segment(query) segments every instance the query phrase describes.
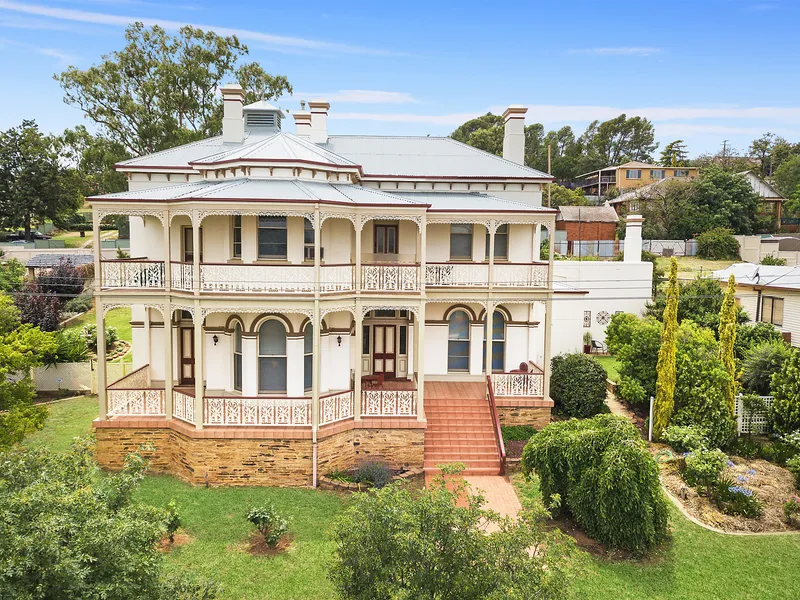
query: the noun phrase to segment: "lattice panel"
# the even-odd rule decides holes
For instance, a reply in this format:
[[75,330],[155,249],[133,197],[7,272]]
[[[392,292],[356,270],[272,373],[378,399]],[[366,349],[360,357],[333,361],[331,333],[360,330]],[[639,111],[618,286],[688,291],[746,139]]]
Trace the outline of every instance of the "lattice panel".
[[193,265],[184,263],[171,263],[171,287],[178,290],[191,291],[193,288]]
[[415,266],[387,265],[362,265],[362,291],[419,291],[419,267]]
[[548,265],[531,264],[514,265],[494,264],[494,284],[499,287],[547,287]]
[[173,416],[184,421],[194,424],[194,398],[177,390],[173,390]]
[[111,389],[106,392],[109,409],[108,416],[125,416],[132,415],[163,416],[165,412],[164,390],[154,389]]
[[[767,410],[760,412],[751,411],[745,408],[741,394],[735,398],[735,404],[734,408],[737,419],[737,426],[739,434],[763,434],[768,433],[769,423],[767,414]],[[761,399],[765,406],[768,410],[774,398],[773,396],[760,396]]]

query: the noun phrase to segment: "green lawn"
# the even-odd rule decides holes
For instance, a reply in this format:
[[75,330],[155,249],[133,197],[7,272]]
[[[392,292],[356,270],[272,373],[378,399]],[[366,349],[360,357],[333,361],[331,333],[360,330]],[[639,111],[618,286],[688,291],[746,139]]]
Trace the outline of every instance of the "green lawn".
[[[681,257],[675,257],[678,263],[679,279],[688,280],[692,280],[700,274],[709,274],[716,270],[722,270],[739,261],[731,260],[710,260],[699,258],[695,256],[683,256]],[[658,257],[657,263],[668,275],[670,264],[670,258],[666,257]]]
[[618,363],[617,359],[612,356],[596,356],[597,359],[602,365],[605,369],[607,373],[608,378],[615,382],[618,382],[620,377],[618,370]]
[[[344,501],[329,493],[307,489],[193,487],[166,476],[151,476],[146,478],[137,494],[137,499],[155,505],[164,505],[174,498],[179,506],[191,542],[166,554],[168,569],[184,570],[215,579],[225,587],[225,599],[307,599],[330,598],[332,594],[325,567],[333,548],[329,535],[330,519],[342,510]],[[800,598],[800,535],[736,536],[713,533],[693,524],[672,509],[672,542],[645,561],[613,561],[597,558],[588,558],[588,571],[573,582],[577,591],[592,600],[715,600],[721,598],[732,600],[756,598],[774,600]],[[249,506],[273,502],[279,510],[292,517],[293,543],[288,553],[274,557],[252,557],[243,548],[251,528],[243,516]],[[72,437],[89,430],[91,420],[98,413],[95,397],[64,401],[50,406],[50,417],[44,430],[26,440],[28,445],[48,445],[56,449],[64,449]],[[537,494],[536,486],[522,486],[531,494]]]
[[93,231],[86,231],[84,237],[80,237],[80,232],[60,232],[57,234],[52,236],[52,239],[64,241],[67,248],[79,248],[84,246],[88,242],[92,241],[93,237]]
[[[131,307],[129,307],[111,309],[106,316],[106,328],[113,326],[117,331],[119,339],[132,344]],[[68,329],[81,329],[88,324],[94,324],[96,321],[96,314],[93,308],[74,321],[69,324]],[[123,358],[123,362],[131,362],[133,351],[126,354]]]

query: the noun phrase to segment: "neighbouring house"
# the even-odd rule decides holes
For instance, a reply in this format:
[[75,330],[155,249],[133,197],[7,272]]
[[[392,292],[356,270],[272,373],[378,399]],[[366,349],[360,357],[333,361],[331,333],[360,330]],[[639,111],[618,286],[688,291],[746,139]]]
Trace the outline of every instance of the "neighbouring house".
[[596,255],[611,256],[615,254],[614,241],[616,237],[616,227],[619,220],[615,211],[610,206],[561,206],[556,221],[556,251],[562,254],[573,255]]
[[641,316],[648,301],[652,299],[653,263],[641,260],[642,244],[642,216],[629,214],[626,221],[626,235],[623,261],[598,261],[558,260],[554,262],[553,330],[559,333],[552,338],[551,351],[552,355],[583,350],[583,334],[588,330],[593,340],[604,343],[606,327],[615,313],[626,312]]
[[94,258],[92,254],[51,253],[46,254],[37,254],[29,258],[26,263],[27,275],[32,278],[36,276],[38,270],[54,268],[63,262],[75,267],[94,264]]
[[753,321],[770,323],[783,333],[785,339],[794,346],[800,346],[800,266],[773,266],[748,263],[737,263],[724,270],[715,271],[714,275],[724,287],[732,273],[736,281],[736,300]]
[[503,158],[443,137],[328,135],[328,103],[320,100],[293,114],[296,132],[286,131],[280,110],[263,101],[243,107],[241,87],[223,87],[224,113],[222,135],[120,163],[116,168],[128,175],[129,191],[91,198],[95,229],[106,215],[129,216],[132,259],[104,260],[95,252],[97,324],[101,333],[109,308],[132,306],[134,373],[115,382],[106,381],[104,356],[98,360],[100,418],[95,422],[98,461],[107,468],[120,468],[125,454],[151,441],[151,467],[196,483],[223,484],[315,485],[319,474],[349,468],[366,459],[381,459],[395,467],[434,470],[440,462],[464,461],[470,473],[500,473],[503,467],[494,414],[505,424],[545,425],[550,418],[549,379],[552,309],[552,259],[540,261],[542,230],[554,234],[557,211],[542,207],[542,189],[553,178],[524,165],[524,107],[512,106],[506,111]]
[[759,195],[761,202],[760,215],[774,218],[775,222],[775,228],[773,232],[777,232],[781,224],[783,203],[785,202],[785,197],[776,190],[771,184],[760,177],[752,171],[747,170],[737,174],[745,178],[755,192]]
[[686,179],[680,178],[668,177],[628,191],[621,194],[615,198],[606,201],[606,205],[613,208],[616,214],[628,214],[640,212],[646,203],[656,194],[672,181],[680,181]]
[[631,161],[621,165],[608,167],[580,175],[577,187],[584,190],[586,196],[605,196],[612,187],[622,192],[641,187],[657,181],[669,178],[693,179],[698,175],[699,167],[668,167],[636,161]]

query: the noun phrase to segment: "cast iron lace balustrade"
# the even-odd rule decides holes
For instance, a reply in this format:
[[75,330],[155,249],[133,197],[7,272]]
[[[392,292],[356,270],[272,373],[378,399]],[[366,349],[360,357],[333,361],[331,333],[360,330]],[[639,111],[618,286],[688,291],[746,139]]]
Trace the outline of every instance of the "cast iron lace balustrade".
[[417,403],[416,398],[417,393],[416,390],[362,390],[362,416],[415,416]]
[[321,292],[328,292],[351,291],[354,289],[354,265],[321,265],[321,279],[320,286]]
[[337,393],[320,397],[320,424],[326,424],[331,423],[349,418],[353,416],[353,390]]
[[530,373],[500,373],[492,374],[491,377],[495,397],[543,397],[543,373],[532,372]]
[[171,287],[178,290],[189,291],[193,290],[193,264],[191,263],[173,261],[171,264]]
[[311,399],[304,397],[297,398],[277,397],[248,397],[226,396],[212,397],[208,396],[204,398],[203,425],[243,425],[266,426],[302,426],[311,424]]
[[151,388],[149,380],[149,365],[145,365],[106,387],[108,407],[107,416],[129,416],[133,415],[146,416],[165,416],[165,393],[163,389]]
[[548,283],[548,265],[539,263],[494,263],[494,271],[493,282],[496,287],[537,287],[546,288]]
[[200,267],[200,287],[202,291],[223,292],[314,293],[314,270],[313,265],[288,264],[284,265],[256,265],[250,264],[242,265],[219,263],[202,263]]
[[419,273],[419,265],[399,264],[363,264],[361,270],[361,283],[362,291],[395,292],[414,292],[420,290]]
[[426,285],[434,287],[441,286],[484,286],[488,285],[489,264],[483,264],[435,263],[427,263],[425,269]]
[[195,419],[194,415],[195,409],[195,400],[194,395],[177,389],[173,389],[173,417],[194,425]]
[[101,261],[101,267],[102,275],[101,284],[103,288],[164,288],[164,261],[152,261],[137,258],[133,259],[105,260]]

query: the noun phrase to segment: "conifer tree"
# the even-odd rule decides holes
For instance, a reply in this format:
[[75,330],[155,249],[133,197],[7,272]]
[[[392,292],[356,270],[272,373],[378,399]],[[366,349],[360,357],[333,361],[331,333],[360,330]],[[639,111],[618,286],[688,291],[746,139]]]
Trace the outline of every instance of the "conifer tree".
[[734,351],[737,323],[737,310],[735,299],[736,282],[733,274],[731,274],[720,311],[719,338],[719,356],[730,378],[723,390],[725,398],[733,415],[735,411],[734,407],[735,399],[735,364]]
[[658,356],[656,390],[653,413],[653,433],[654,439],[659,439],[668,425],[673,411],[676,380],[676,356],[677,342],[676,337],[678,324],[677,320],[679,288],[677,278],[678,265],[674,256],[671,260],[670,273],[666,293],[666,305],[663,315],[663,321],[661,333],[661,345]]

